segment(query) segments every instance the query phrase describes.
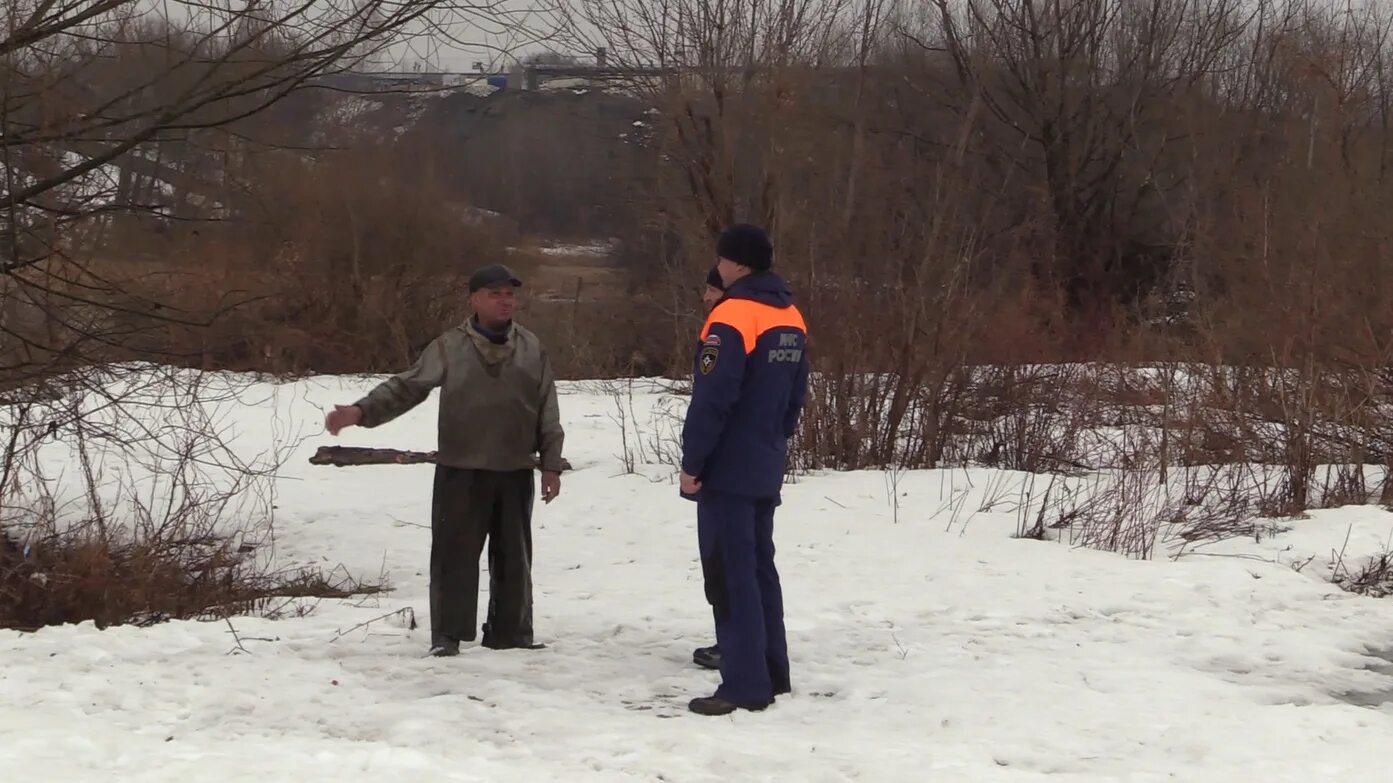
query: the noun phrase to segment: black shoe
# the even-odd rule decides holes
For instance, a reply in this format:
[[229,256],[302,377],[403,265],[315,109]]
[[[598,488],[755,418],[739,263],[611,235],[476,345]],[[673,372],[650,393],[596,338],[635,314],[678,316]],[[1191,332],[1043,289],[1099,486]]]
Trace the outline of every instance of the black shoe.
[[433,657],[451,657],[459,655],[459,641],[447,640],[436,644],[431,647],[429,653]]
[[497,651],[518,649],[523,650],[539,650],[546,649],[546,644],[533,642],[523,644],[511,643],[502,643],[491,640],[484,640],[480,645],[486,648]]
[[693,654],[693,662],[697,665],[710,670],[720,670],[721,654],[718,646],[713,645],[708,647],[697,648]]
[[739,705],[716,696],[694,698],[689,703],[689,710],[694,713],[706,716],[721,716],[733,713],[738,709],[744,709],[750,711],[761,711],[768,707],[769,703],[758,705]]

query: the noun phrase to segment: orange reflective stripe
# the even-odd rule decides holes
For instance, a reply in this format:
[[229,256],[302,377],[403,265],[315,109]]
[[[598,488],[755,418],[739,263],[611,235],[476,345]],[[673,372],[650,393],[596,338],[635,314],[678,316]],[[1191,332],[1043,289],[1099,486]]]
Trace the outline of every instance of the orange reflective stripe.
[[710,314],[701,332],[703,342],[708,336],[712,325],[719,323],[729,326],[740,333],[747,355],[753,352],[759,336],[770,330],[780,328],[795,328],[806,333],[806,325],[801,313],[795,306],[780,308],[750,300],[738,299],[728,299],[717,306]]

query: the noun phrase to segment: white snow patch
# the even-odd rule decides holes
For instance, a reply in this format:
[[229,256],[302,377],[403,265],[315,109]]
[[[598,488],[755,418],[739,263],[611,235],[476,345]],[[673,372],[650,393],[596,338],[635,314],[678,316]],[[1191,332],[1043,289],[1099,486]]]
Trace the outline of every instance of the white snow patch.
[[539,248],[538,252],[544,255],[571,256],[608,257],[614,250],[614,242],[596,242],[588,244],[558,244]]
[[339,96],[331,104],[320,119],[320,123],[331,127],[336,126],[353,125],[361,116],[382,109],[383,103],[380,99],[361,95],[348,94]]
[[[1310,553],[1339,547],[1348,528],[1367,547],[1387,533],[1387,515],[1367,509],[1322,513],[1261,545],[1230,542],[1232,556],[1141,562],[1056,544],[1012,539],[1016,510],[992,503],[993,488],[1024,476],[988,470],[911,472],[894,481],[899,512],[892,512],[885,473],[806,475],[787,487],[777,526],[795,690],[765,712],[709,720],[685,713],[686,698],[711,692],[717,677],[690,665],[691,649],[712,639],[696,555],[694,507],[678,498],[667,453],[683,401],[655,384],[564,384],[561,404],[571,462],[560,499],[536,511],[536,623],[545,651],[497,653],[471,646],[455,659],[426,659],[429,466],[314,467],[304,461],[328,436],[306,441],[279,481],[276,556],[281,563],[343,564],[360,576],[385,572],[396,592],[370,601],[326,601],[300,620],[234,619],[247,654],[238,654],[226,623],[173,622],[150,628],[52,627],[33,634],[0,631],[0,766],[11,780],[263,781],[268,780],[705,780],[1162,781],[1383,779],[1393,738],[1393,709],[1350,706],[1338,693],[1388,691],[1393,678],[1373,670],[1369,653],[1393,642],[1390,604],[1346,593],[1269,555],[1285,545]],[[377,378],[320,378],[252,389],[226,420],[238,449],[256,455],[295,432],[316,432],[324,409],[364,393]],[[433,448],[436,414],[435,398],[380,430],[353,430],[341,440],[352,445]],[[621,469],[625,439],[639,464],[633,475]],[[423,627],[407,630],[407,608]]]

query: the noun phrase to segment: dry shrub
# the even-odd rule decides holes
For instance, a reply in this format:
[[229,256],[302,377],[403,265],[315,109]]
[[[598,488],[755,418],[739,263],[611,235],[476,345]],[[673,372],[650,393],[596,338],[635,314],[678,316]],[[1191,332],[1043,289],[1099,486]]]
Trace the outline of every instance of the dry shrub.
[[1369,503],[1375,498],[1369,485],[1364,459],[1346,461],[1342,464],[1324,466],[1323,479],[1319,487],[1317,503],[1323,508],[1334,508],[1353,505],[1364,505]]
[[517,318],[538,334],[546,346],[558,377],[570,379],[610,379],[626,377],[666,376],[674,373],[679,365],[685,373],[690,365],[690,354],[675,360],[673,346],[666,334],[653,328],[653,323],[661,323],[662,315],[641,298],[618,303],[575,301],[540,301],[530,294],[523,301]]
[[964,462],[973,461],[989,466],[1031,472],[1087,468],[1080,460],[1080,441],[1096,398],[1089,382],[1090,372],[1080,365],[1039,365],[1027,366],[981,368],[972,398],[974,404],[964,415],[985,425],[978,437],[966,439]]
[[[0,627],[31,629],[48,624],[92,620],[101,625],[235,614],[263,609],[272,598],[295,596],[340,597],[384,588],[313,570],[278,571],[271,567],[275,474],[297,443],[284,444],[246,460],[222,436],[226,409],[243,405],[248,384],[231,378],[211,379],[199,373],[117,365],[64,374],[52,380],[49,395],[28,390],[24,402],[0,407],[0,422],[7,437],[0,452]],[[53,474],[54,449],[66,450],[64,471]]]
[[1384,597],[1393,595],[1393,552],[1384,552],[1371,558],[1355,572],[1349,572],[1339,569],[1334,580],[1337,585],[1348,591],[1373,597]]
[[293,597],[342,598],[381,592],[385,587],[309,568],[269,574],[233,541],[219,538],[202,541],[177,536],[131,541],[69,530],[38,536],[31,533],[23,544],[9,536],[0,548],[0,627],[31,631],[47,625],[93,621],[99,628],[129,623],[144,624],[174,619],[218,619],[267,611]]
[[[1151,559],[1162,545],[1175,545],[1175,557],[1199,545],[1239,536],[1258,536],[1264,528],[1255,517],[1266,487],[1239,469],[1188,469],[1182,473],[1165,471],[1155,459],[1145,463],[1131,461],[1120,467],[1094,473],[1086,479],[1067,483],[1052,475],[1044,500],[1022,512],[1018,528],[1019,537],[1046,539],[1061,537],[1072,545],[1112,552],[1139,559]],[[1154,448],[1138,444],[1126,450],[1130,461],[1141,455],[1154,454]]]

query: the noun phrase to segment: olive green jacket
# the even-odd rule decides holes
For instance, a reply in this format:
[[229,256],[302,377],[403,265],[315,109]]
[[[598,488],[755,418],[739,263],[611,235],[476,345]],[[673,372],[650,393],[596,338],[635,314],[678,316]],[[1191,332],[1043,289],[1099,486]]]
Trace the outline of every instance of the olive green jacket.
[[437,463],[448,467],[503,471],[533,468],[535,454],[539,454],[542,470],[561,472],[564,434],[560,421],[554,375],[547,353],[535,334],[516,324],[509,326],[504,344],[495,343],[468,323],[446,332],[429,345],[410,369],[385,381],[356,403],[363,413],[361,426],[373,428],[395,419],[423,402],[435,388],[440,388]]

